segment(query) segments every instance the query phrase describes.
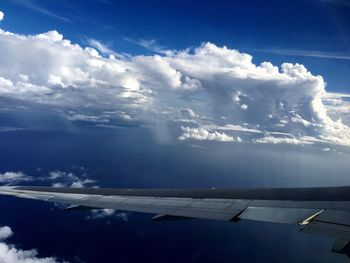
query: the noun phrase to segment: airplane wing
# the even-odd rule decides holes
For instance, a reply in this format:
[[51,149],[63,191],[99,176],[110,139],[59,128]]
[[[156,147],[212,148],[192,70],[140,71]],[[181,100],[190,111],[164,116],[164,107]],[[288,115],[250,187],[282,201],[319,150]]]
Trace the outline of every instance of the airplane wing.
[[63,188],[24,186],[8,187],[0,187],[0,194],[51,202],[69,204],[68,210],[79,210],[108,208],[129,211],[149,213],[155,214],[152,220],[171,220],[191,218],[202,218],[235,222],[241,220],[253,220],[277,223],[294,224],[300,225],[300,232],[322,235],[336,239],[332,251],[350,256],[350,187],[293,188],[233,189],[144,189]]

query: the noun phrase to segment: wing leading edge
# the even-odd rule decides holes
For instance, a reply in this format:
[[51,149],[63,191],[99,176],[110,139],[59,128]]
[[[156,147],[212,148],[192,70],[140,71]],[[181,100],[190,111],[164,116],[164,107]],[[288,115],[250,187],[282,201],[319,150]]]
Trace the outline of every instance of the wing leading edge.
[[78,189],[72,188],[30,187],[0,187],[0,194],[51,202],[68,204],[72,205],[66,210],[79,210],[109,208],[113,209],[156,214],[152,220],[175,220],[187,218],[198,218],[228,221],[253,220],[277,223],[294,224],[300,225],[300,232],[322,235],[337,239],[331,251],[339,253],[350,255],[350,187],[297,188],[249,189],[240,189],[236,190],[218,189],[203,190],[195,189],[124,189],[82,188]]

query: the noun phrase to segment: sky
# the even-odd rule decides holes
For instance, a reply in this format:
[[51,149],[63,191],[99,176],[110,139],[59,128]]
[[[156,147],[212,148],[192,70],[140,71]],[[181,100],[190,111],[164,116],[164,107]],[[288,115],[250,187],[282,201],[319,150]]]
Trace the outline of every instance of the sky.
[[[252,1],[208,1],[200,4],[196,1],[132,1],[93,0],[79,1],[1,0],[0,8],[0,185],[43,185],[59,187],[213,188],[334,186],[349,185],[350,106],[350,3],[344,0]],[[298,227],[252,222],[226,223],[201,220],[156,223],[149,220],[151,215],[109,210],[86,212],[65,212],[61,206],[0,197],[0,262],[128,262],[132,261],[175,262],[226,262],[233,259],[239,262],[295,262],[296,256],[299,262],[346,262],[346,257],[329,252],[333,240],[298,233]]]

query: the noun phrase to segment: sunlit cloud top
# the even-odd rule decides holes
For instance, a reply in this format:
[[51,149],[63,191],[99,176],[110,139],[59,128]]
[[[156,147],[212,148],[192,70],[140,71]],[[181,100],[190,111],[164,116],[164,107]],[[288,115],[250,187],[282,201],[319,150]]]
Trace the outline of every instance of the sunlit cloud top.
[[[151,55],[135,55],[119,54],[103,43],[93,39],[88,40],[88,46],[82,46],[74,43],[55,30],[35,35],[26,35],[0,30],[0,49],[2,53],[0,64],[0,96],[44,104],[48,107],[61,107],[64,116],[71,121],[81,120],[105,126],[113,125],[113,119],[151,124],[158,122],[174,122],[180,131],[174,140],[184,141],[193,140],[205,140],[229,142],[276,143],[306,144],[323,143],[350,145],[350,128],[335,116],[329,116],[323,101],[327,100],[326,84],[322,76],[316,76],[309,72],[304,65],[287,63],[277,66],[268,61],[255,65],[251,55],[235,49],[206,42],[197,47],[184,50],[169,50]],[[154,130],[165,125],[150,125]]]

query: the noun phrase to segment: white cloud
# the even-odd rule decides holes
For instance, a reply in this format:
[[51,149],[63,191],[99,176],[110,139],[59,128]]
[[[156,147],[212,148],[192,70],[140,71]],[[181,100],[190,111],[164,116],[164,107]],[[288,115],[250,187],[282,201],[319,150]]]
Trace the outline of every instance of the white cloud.
[[327,93],[323,98],[322,100],[324,105],[327,110],[327,114],[333,119],[337,119],[341,118],[342,122],[348,125],[350,125],[350,94],[338,93]]
[[262,133],[261,131],[255,128],[251,128],[243,127],[239,125],[227,124],[223,126],[219,126],[210,124],[211,125],[207,125],[203,126],[204,128],[212,130],[213,129],[225,131],[231,131],[247,133],[258,133],[258,134]]
[[58,14],[47,9],[41,5],[34,2],[35,1],[29,0],[25,0],[27,1],[13,1],[13,5],[14,4],[27,8],[31,10],[45,15],[53,18],[58,19],[65,22],[72,22],[69,18],[62,16]]
[[60,262],[56,258],[52,257],[48,257],[42,258],[38,257],[38,253],[36,249],[26,250],[19,249],[14,246],[3,241],[12,236],[13,232],[9,226],[5,226],[0,228],[0,262],[5,263],[55,263]]
[[82,173],[79,176],[71,172],[65,172],[57,170],[53,171],[50,171],[48,176],[36,177],[32,177],[27,175],[22,172],[8,172],[0,173],[0,183],[4,183],[10,185],[17,184],[21,182],[36,181],[40,181],[51,182],[51,185],[55,187],[70,187],[75,188],[92,187],[96,187],[95,185],[96,181],[88,178],[85,172],[84,168],[80,168]]
[[[313,76],[302,64],[283,63],[280,68],[266,61],[256,66],[252,61],[252,56],[226,47],[219,47],[211,43],[205,43],[194,49],[166,52],[155,55],[115,56],[107,58],[101,55],[108,54],[108,47],[99,42],[90,41],[91,47],[82,47],[67,40],[57,31],[50,31],[43,34],[26,36],[0,30],[0,48],[3,54],[0,63],[0,96],[10,97],[53,105],[64,106],[75,110],[65,116],[72,121],[81,120],[99,124],[114,124],[111,120],[116,117],[102,112],[122,112],[143,123],[158,124],[148,126],[154,129],[161,129],[159,122],[167,122],[170,118],[180,126],[183,121],[197,126],[187,128],[179,138],[183,140],[188,139],[234,141],[237,134],[232,130],[228,134],[205,128],[209,125],[220,127],[235,126],[270,134],[264,141],[272,143],[281,142],[292,143],[305,137],[312,137],[314,142],[323,141],[350,146],[350,128],[340,120],[336,120],[336,115],[340,113],[340,103],[345,101],[338,98],[327,98],[323,76]],[[296,140],[282,140],[274,133],[285,133]],[[256,141],[258,132],[253,137],[245,136],[244,141]],[[87,109],[93,109],[95,114],[87,114]],[[350,112],[349,108],[343,106],[342,111]],[[327,109],[334,110],[334,114],[328,113]],[[144,45],[155,45],[153,41]]]
[[0,21],[2,21],[3,20],[5,16],[3,12],[1,10],[0,13]]
[[51,171],[50,170],[48,179],[51,180],[55,180],[59,179],[68,180],[66,179],[73,180],[77,180],[78,178],[77,176],[72,173],[63,172],[58,170],[54,170],[56,171]]
[[12,236],[13,234],[13,232],[11,228],[7,226],[2,226],[4,227],[0,227],[0,241],[4,240]]
[[129,221],[129,218],[127,213],[125,212],[117,212],[117,210],[111,209],[97,209],[89,212],[88,217],[87,215],[86,219],[97,219],[110,218],[110,217],[118,219],[125,222]]
[[87,215],[87,219],[98,219],[105,218],[111,216],[115,214],[116,210],[112,209],[98,209],[90,211],[88,217]]
[[[183,127],[182,125],[181,130],[182,128],[183,133],[179,138],[179,140],[191,140],[189,139],[200,140],[218,141],[225,142],[231,142],[236,141],[236,139],[224,133],[219,132],[215,131],[211,132],[203,128],[197,128]],[[239,142],[240,140],[241,139],[237,139]]]
[[79,188],[83,188],[89,186],[89,187],[93,187],[96,182],[97,181],[86,178],[86,174],[85,173],[80,176],[80,177],[70,172],[69,173],[61,171],[56,170],[54,171],[49,172],[49,177],[45,178],[45,177],[40,179],[45,180],[49,180],[54,181],[52,184],[53,187],[66,187]]
[[243,103],[240,107],[242,108],[240,109],[247,110],[248,109],[248,105],[244,104]]
[[0,183],[4,183],[11,184],[28,181],[32,181],[34,179],[31,177],[26,175],[22,172],[6,172],[4,173],[0,173]]
[[80,179],[71,183],[70,187],[75,188],[83,188],[87,186],[87,185],[91,185],[90,186],[96,182],[93,180],[88,179],[84,179],[82,180]]
[[302,145],[313,144],[316,142],[313,140],[309,140],[309,138],[287,138],[275,137],[271,136],[268,136],[258,139],[255,140],[256,143],[265,143],[280,144],[282,143],[287,144]]
[[197,118],[199,116],[190,108],[180,108],[180,111],[181,113],[184,118],[193,119]]
[[89,115],[78,113],[77,113],[70,111],[68,115],[66,115],[66,117],[68,120],[75,121],[81,121],[97,123],[109,123],[109,119],[104,117],[93,115]]
[[346,53],[334,52],[330,52],[314,50],[298,50],[278,49],[252,49],[252,51],[259,52],[263,53],[276,54],[287,56],[308,57],[331,59],[350,60],[350,56]]
[[89,45],[97,49],[101,54],[110,56],[114,56],[117,54],[110,48],[110,44],[106,44],[100,41],[90,38],[92,39],[88,39],[87,41]]
[[167,49],[164,47],[158,44],[156,39],[142,39],[136,40],[126,37],[125,37],[122,39],[131,43],[139,45],[147,49],[156,53],[167,55],[169,55],[170,56],[175,54],[176,52],[177,51]]

